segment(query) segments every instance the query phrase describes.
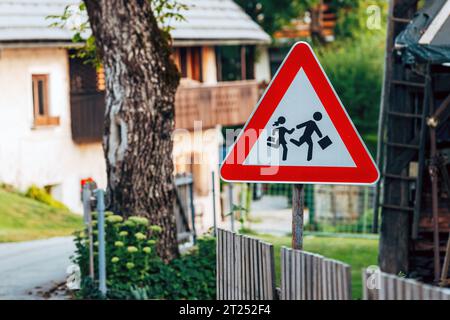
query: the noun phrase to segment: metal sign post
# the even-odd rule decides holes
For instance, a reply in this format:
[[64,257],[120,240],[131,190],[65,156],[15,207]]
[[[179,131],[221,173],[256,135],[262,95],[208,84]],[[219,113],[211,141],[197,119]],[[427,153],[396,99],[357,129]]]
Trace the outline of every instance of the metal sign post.
[[229,196],[230,214],[230,223],[231,231],[234,232],[235,230],[234,221],[235,215],[234,211],[233,198],[233,185],[231,182],[229,185]]
[[216,202],[215,183],[215,174],[213,170],[212,173],[212,186],[213,210],[213,234],[215,237],[217,233],[216,208]]
[[304,229],[303,231],[304,219],[304,184],[293,184],[292,207],[292,249],[303,250],[303,237]]
[[191,181],[189,185],[189,189],[190,205],[191,216],[192,224],[193,239],[193,243],[196,244],[197,240],[196,224],[195,217],[194,195],[193,188],[193,181],[191,177]]
[[98,246],[99,246],[98,250],[99,256],[98,260],[99,266],[99,289],[102,294],[106,295],[107,290],[106,285],[106,273],[105,250],[105,213],[104,194],[104,190],[98,189],[94,192],[96,192],[97,203],[98,225]]

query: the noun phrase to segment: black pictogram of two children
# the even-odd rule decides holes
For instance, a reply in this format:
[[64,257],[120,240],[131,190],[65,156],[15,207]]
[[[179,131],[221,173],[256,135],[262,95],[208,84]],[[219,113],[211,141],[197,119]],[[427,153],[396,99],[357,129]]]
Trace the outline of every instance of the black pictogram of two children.
[[[332,144],[331,139],[327,136],[324,137],[316,122],[320,121],[322,118],[322,113],[316,111],[313,115],[313,120],[309,120],[296,126],[297,129],[305,128],[299,139],[290,139],[290,142],[296,146],[299,147],[306,143],[308,146],[307,161],[311,161],[313,157],[313,135],[315,132],[320,139],[318,142],[319,146],[324,150]],[[267,139],[267,146],[277,148],[281,146],[283,150],[282,158],[284,162],[287,160],[288,149],[286,137],[286,134],[294,134],[295,128],[288,129],[282,125],[286,122],[286,118],[281,116],[273,125],[274,126],[273,135]]]

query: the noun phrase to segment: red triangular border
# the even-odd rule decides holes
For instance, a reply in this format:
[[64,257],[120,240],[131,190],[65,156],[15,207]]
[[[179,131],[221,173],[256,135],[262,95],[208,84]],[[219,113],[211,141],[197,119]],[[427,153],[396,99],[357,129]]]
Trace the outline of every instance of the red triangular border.
[[[246,125],[225,159],[220,170],[222,179],[231,182],[266,182],[289,183],[316,183],[339,184],[375,184],[379,177],[379,172],[373,160],[345,110],[330,82],[314,54],[312,48],[305,42],[299,42],[294,45],[250,117]],[[279,166],[276,175],[267,175],[261,174],[261,169],[269,169],[269,166],[247,165],[243,164],[260,133],[264,128],[298,72],[302,67],[305,72],[353,160],[356,167]],[[257,132],[256,137],[246,137],[245,132],[252,129]],[[243,150],[238,146],[244,146],[244,156],[237,157],[237,149]]]

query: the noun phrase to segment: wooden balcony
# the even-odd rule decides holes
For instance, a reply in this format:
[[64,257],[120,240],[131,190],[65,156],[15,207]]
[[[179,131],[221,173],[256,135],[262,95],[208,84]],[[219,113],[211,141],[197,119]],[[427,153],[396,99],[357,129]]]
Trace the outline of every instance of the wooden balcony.
[[[194,128],[194,121],[202,121],[202,129],[215,127],[218,124],[229,126],[244,124],[255,106],[259,95],[259,89],[257,81],[237,81],[235,82],[225,82],[214,85],[210,85],[180,86],[177,92],[175,107],[176,111],[175,118],[176,127],[191,130]],[[71,119],[72,139],[77,143],[89,143],[102,141],[105,106],[104,93],[96,92],[98,93],[80,94],[71,94]]]
[[175,109],[176,109],[175,120],[176,128],[181,128],[190,130],[194,128],[194,121],[201,121],[202,129],[214,127],[219,124],[226,126],[242,125],[246,122],[256,104],[259,97],[259,91],[258,82],[253,81],[243,81],[223,82],[213,85],[208,85],[180,86],[177,91]]

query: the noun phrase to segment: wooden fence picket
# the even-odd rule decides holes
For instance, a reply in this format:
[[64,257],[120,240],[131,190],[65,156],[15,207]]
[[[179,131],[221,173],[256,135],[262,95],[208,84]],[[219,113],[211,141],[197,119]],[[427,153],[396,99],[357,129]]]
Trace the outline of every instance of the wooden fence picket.
[[262,241],[221,229],[217,229],[217,246],[216,269],[217,299],[222,300],[255,300],[266,299],[271,300],[275,299],[275,274],[274,253],[273,246]]
[[310,253],[305,251],[294,250],[284,247],[281,250],[281,299],[286,300],[340,300],[351,299],[351,281],[350,266],[335,260],[327,259],[320,255]]
[[[450,300],[450,289],[445,289],[435,286],[428,285],[415,280],[397,276],[378,271],[375,273],[371,273],[366,270],[363,270],[363,299],[368,300]],[[368,288],[369,281],[368,280],[369,276],[378,277],[379,281],[369,282],[373,285],[376,284],[378,288]]]

